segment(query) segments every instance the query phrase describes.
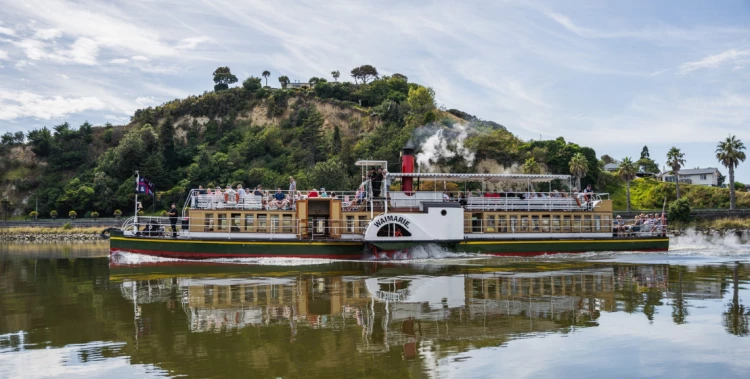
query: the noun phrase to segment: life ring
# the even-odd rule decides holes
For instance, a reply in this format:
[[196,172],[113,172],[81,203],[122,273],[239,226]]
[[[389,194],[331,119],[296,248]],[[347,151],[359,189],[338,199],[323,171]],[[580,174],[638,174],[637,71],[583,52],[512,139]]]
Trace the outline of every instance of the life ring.
[[579,207],[581,206],[581,204],[580,200],[578,196],[576,196],[575,199],[576,202]]
[[226,192],[224,195],[224,202],[228,202],[228,195]]
[[235,196],[235,202],[239,202],[240,195],[238,194],[240,193],[236,193]]
[[400,229],[396,229],[394,236],[397,237],[401,237],[404,235],[402,234]]

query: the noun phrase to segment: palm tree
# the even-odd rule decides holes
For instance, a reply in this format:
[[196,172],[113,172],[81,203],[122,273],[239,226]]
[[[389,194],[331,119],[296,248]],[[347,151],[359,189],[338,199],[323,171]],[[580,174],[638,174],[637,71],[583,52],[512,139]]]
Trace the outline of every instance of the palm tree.
[[742,141],[731,135],[717,145],[716,153],[716,157],[721,164],[728,168],[729,172],[730,202],[730,209],[736,209],[736,204],[735,189],[734,170],[741,161],[745,161],[746,155],[744,151],[745,147]]
[[577,187],[580,191],[581,187],[581,178],[585,176],[588,170],[588,163],[586,158],[583,154],[579,152],[574,155],[571,160],[569,166],[571,173],[576,177],[577,183]]
[[335,82],[337,82],[337,80],[340,76],[340,72],[337,70],[333,71],[332,70],[331,74],[334,79]]
[[680,168],[684,166],[686,162],[684,158],[684,154],[677,147],[672,147],[667,154],[667,164],[672,170],[672,172],[675,178],[676,190],[676,198],[679,199],[680,197],[679,182],[679,172]]
[[265,83],[267,87],[268,86],[267,82],[267,78],[271,75],[270,71],[266,70],[264,70],[262,74],[262,75],[265,79]]
[[631,180],[635,179],[635,174],[637,173],[637,169],[636,164],[632,161],[630,157],[625,157],[620,164],[617,174],[621,177],[626,181],[626,192],[627,208],[627,212],[631,212],[630,184]]
[[287,86],[290,82],[290,79],[286,76],[280,76],[278,79],[282,87],[283,88],[287,88]]
[[723,324],[728,333],[737,336],[748,336],[750,333],[750,311],[746,309],[745,305],[739,301],[739,283],[740,283],[738,271],[739,262],[736,262],[733,271],[733,295],[732,302],[727,304],[728,308],[726,312],[723,313]]
[[541,166],[536,161],[534,157],[531,157],[526,160],[522,167],[522,172],[525,174],[541,174]]

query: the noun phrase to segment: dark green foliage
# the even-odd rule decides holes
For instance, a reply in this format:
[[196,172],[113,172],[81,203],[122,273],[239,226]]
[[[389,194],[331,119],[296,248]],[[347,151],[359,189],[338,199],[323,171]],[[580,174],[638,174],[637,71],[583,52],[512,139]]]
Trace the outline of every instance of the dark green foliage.
[[355,79],[355,83],[360,82],[363,84],[367,84],[368,80],[378,77],[378,72],[376,68],[371,65],[362,65],[351,70],[351,76]]
[[41,129],[36,129],[29,132],[27,136],[33,153],[39,157],[44,158],[49,156],[51,147],[53,140],[52,135],[49,129],[45,127]]
[[669,222],[675,222],[686,223],[690,221],[690,213],[691,209],[689,200],[686,198],[680,198],[670,203],[668,209],[668,218]]
[[0,144],[8,146],[15,145],[24,144],[25,136],[23,132],[17,132],[15,133],[7,132],[0,137]]
[[261,80],[262,79],[252,76],[248,78],[243,82],[243,87],[247,90],[252,93],[262,88]]
[[215,84],[214,89],[216,92],[228,89],[228,85],[235,83],[238,81],[237,77],[231,73],[230,67],[219,67],[214,71],[213,76],[213,80]]

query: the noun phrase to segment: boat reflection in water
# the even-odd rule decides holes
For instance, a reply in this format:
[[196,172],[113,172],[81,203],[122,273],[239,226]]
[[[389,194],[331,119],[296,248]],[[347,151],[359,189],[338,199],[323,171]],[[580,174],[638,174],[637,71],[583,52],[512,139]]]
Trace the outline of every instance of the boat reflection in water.
[[[402,358],[424,357],[428,366],[436,365],[438,359],[470,349],[486,346],[498,346],[510,340],[540,333],[568,333],[576,328],[597,326],[601,312],[616,312],[618,292],[625,286],[637,292],[667,291],[668,265],[607,265],[588,263],[553,264],[549,272],[512,264],[493,268],[480,265],[416,267],[396,264],[342,263],[332,266],[271,266],[191,264],[181,266],[183,274],[165,273],[162,266],[112,266],[110,281],[121,281],[122,295],[134,304],[138,333],[143,333],[149,315],[140,309],[146,303],[167,303],[178,298],[192,333],[223,332],[250,327],[282,327],[288,329],[289,341],[293,343],[302,329],[330,329],[350,334],[355,328],[361,337],[355,344],[359,353],[386,353],[400,351]],[[322,336],[316,345],[325,343]],[[284,276],[291,270],[294,276]]]

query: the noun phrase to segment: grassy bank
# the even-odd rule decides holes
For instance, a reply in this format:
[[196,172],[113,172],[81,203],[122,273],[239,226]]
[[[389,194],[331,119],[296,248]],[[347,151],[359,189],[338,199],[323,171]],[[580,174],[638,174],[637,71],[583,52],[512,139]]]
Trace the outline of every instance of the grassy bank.
[[69,228],[61,227],[10,227],[6,228],[0,229],[0,235],[73,235],[98,234],[102,232],[102,227],[73,227]]

